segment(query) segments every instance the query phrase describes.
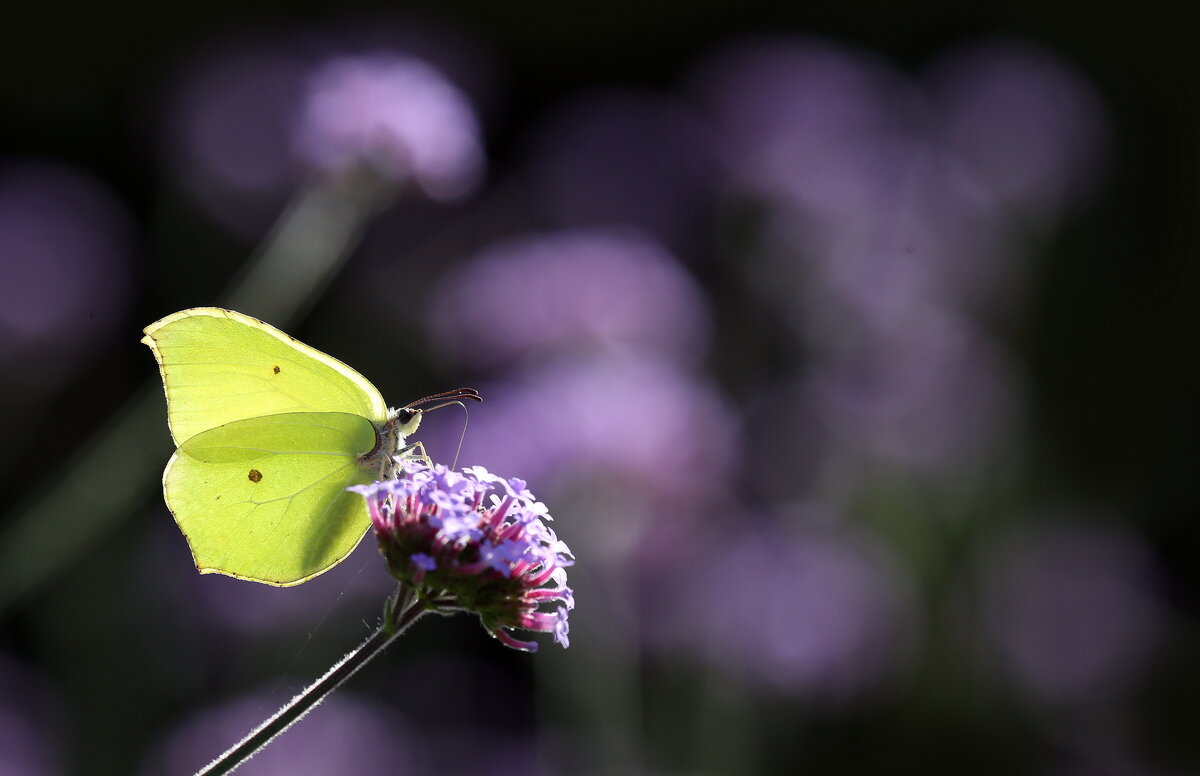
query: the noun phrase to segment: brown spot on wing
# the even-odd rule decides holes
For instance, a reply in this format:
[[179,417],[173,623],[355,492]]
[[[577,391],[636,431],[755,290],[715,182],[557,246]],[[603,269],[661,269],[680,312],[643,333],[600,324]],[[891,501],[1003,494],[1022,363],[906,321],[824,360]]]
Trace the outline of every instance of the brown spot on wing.
[[248,479],[252,482],[257,483],[261,481],[263,477],[262,473],[256,469],[250,469],[248,475]]
[[276,364],[273,368],[273,373],[278,375],[281,371],[280,367]]

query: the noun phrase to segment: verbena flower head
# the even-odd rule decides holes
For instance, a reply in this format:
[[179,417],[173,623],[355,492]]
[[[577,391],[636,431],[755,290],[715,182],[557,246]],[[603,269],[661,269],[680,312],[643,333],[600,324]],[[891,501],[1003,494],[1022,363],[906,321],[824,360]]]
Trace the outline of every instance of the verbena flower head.
[[[568,611],[573,608],[573,593],[566,585],[566,567],[574,563],[569,549],[545,523],[551,519],[544,504],[537,501],[522,480],[497,477],[478,465],[457,472],[444,466],[406,462],[404,477],[350,488],[365,496],[381,551],[393,576],[440,608],[476,612],[485,628],[507,646],[531,652],[538,648],[535,642],[517,640],[510,631],[516,629],[553,633],[556,642],[568,647]],[[554,612],[539,611],[540,604],[557,601],[561,603]]]

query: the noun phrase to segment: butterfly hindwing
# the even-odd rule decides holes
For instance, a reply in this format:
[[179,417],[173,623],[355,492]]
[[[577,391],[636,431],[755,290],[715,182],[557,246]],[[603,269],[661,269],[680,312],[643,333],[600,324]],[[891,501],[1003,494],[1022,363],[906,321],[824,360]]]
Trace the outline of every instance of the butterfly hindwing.
[[166,501],[188,542],[198,569],[203,573],[219,573],[275,585],[294,585],[318,574],[340,561],[354,548],[371,523],[362,497],[344,490],[350,485],[368,482],[374,473],[359,460],[375,446],[377,437],[373,423],[360,415],[337,412],[304,412],[269,415],[230,422],[195,435],[183,443],[170,460],[163,478]]

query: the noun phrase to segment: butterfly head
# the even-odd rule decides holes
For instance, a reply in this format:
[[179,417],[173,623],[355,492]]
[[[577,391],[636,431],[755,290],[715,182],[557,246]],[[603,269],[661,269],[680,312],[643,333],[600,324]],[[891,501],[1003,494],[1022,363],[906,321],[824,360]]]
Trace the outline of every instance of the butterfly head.
[[404,439],[414,433],[419,426],[424,413],[454,404],[461,405],[463,400],[483,401],[477,390],[470,388],[461,388],[424,397],[399,408],[390,410],[386,433],[400,445]]
[[415,432],[419,426],[424,413],[424,410],[407,407],[403,407],[394,411],[395,415],[392,421],[395,425],[395,432],[401,440]]

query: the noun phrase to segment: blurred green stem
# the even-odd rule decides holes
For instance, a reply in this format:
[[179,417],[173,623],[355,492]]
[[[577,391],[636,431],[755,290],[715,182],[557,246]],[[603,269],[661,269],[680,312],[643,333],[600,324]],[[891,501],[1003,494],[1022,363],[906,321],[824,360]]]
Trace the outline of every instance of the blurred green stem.
[[223,305],[284,326],[307,310],[360,241],[365,227],[370,218],[393,200],[399,190],[397,182],[380,178],[364,167],[355,175],[333,180],[323,180],[301,192],[280,217],[258,252],[247,264],[223,296]]
[[[94,540],[138,509],[149,483],[165,463],[170,449],[166,443],[162,390],[156,376],[115,413],[112,421],[78,449],[79,453],[63,467],[53,466],[64,475],[48,482],[35,499],[11,516],[0,538],[0,615],[71,564]],[[239,276],[221,297],[222,304],[286,327],[314,301],[359,241],[369,219],[393,198],[398,190],[396,184],[363,172],[354,177],[319,181],[300,192]]]
[[401,635],[421,616],[430,610],[426,603],[401,587],[390,601],[384,623],[357,648],[348,654],[319,679],[295,697],[261,725],[207,766],[199,771],[195,776],[216,776],[229,773],[268,744],[273,739],[301,718]]
[[760,765],[757,761],[757,723],[754,718],[755,708],[748,696],[746,688],[733,678],[725,676],[714,666],[703,669],[696,685],[699,694],[694,707],[695,732],[693,738],[691,772],[699,774],[727,774],[756,772]]

